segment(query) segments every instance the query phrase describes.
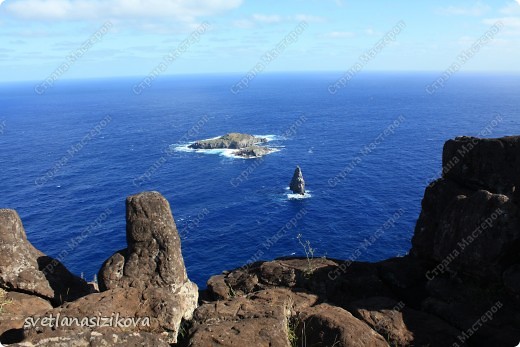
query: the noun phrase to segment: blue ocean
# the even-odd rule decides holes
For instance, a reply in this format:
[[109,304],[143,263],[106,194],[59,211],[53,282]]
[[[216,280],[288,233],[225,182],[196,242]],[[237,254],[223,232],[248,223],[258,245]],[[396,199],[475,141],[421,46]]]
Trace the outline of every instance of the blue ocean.
[[[91,281],[105,260],[116,251],[126,247],[125,226],[125,197],[142,191],[157,190],[168,199],[182,240],[182,250],[190,278],[203,288],[211,275],[242,266],[251,261],[305,255],[301,242],[313,247],[313,256],[370,261],[405,255],[409,249],[424,190],[429,182],[440,175],[442,147],[446,140],[461,135],[492,137],[520,134],[520,75],[458,73],[432,95],[424,88],[439,77],[433,73],[373,73],[358,74],[345,86],[331,94],[328,89],[342,73],[266,73],[259,75],[237,94],[229,89],[243,77],[239,75],[181,75],[160,78],[138,95],[132,89],[142,78],[62,80],[39,96],[33,89],[37,82],[0,84],[0,207],[16,209],[22,218],[29,240],[41,251],[60,260],[73,272]],[[268,145],[277,151],[258,159],[241,159],[220,151],[201,152],[182,150],[191,142],[223,135],[230,132],[239,132],[269,137]],[[287,188],[297,164],[302,170],[309,193],[302,198],[291,195]]]

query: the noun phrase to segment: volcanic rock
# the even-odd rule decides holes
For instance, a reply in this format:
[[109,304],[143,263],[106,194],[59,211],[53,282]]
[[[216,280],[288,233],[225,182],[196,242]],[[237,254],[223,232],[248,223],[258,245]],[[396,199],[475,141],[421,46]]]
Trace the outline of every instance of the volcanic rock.
[[258,158],[268,154],[272,152],[273,150],[267,147],[259,146],[255,145],[253,146],[252,146],[241,149],[234,153],[236,155],[241,157],[250,158]]
[[293,193],[298,194],[304,195],[305,193],[305,182],[303,177],[302,172],[299,166],[296,167],[296,168],[289,186]]
[[464,273],[485,280],[500,282],[504,271],[511,266],[520,262],[519,248],[520,244],[520,212],[516,195],[520,180],[520,137],[509,137],[497,139],[482,139],[462,137],[445,142],[443,157],[443,177],[433,183],[426,189],[422,204],[422,210],[412,240],[411,254],[417,257],[434,261],[439,265],[431,270],[430,277],[443,273]]
[[51,303],[39,297],[17,292],[6,292],[0,289],[0,343],[7,344],[14,343],[23,340],[23,327],[25,319],[29,317],[42,314],[47,311],[52,309]]
[[163,312],[159,311],[155,314],[167,314],[172,316],[166,320],[160,319],[173,333],[172,338],[167,342],[176,342],[176,338],[182,319],[189,320],[192,316],[193,311],[197,307],[198,289],[196,285],[188,279],[182,255],[179,235],[167,200],[159,192],[145,192],[127,198],[126,203],[127,240],[128,248],[117,252],[104,263],[98,275],[100,291],[104,291],[117,288],[136,288],[155,300]]
[[223,136],[213,139],[197,141],[187,147],[194,149],[240,149],[253,146],[254,145],[268,141],[266,138],[256,137],[252,135],[239,133],[230,133]]
[[65,301],[70,301],[90,293],[92,288],[85,281],[69,272],[63,264],[57,260],[47,256],[35,248],[27,239],[23,225],[16,211],[5,209],[0,209],[0,287],[9,291],[17,291],[42,297],[57,305]]

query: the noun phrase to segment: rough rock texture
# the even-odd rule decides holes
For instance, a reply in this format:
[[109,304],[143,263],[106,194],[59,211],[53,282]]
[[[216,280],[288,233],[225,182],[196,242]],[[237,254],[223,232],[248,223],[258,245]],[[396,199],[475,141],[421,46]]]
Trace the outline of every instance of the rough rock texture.
[[305,193],[305,182],[303,177],[302,172],[299,166],[297,166],[291,180],[289,188],[294,192],[292,193],[304,195]]
[[247,158],[258,158],[268,154],[272,152],[273,151],[272,149],[267,147],[254,145],[254,146],[247,147],[239,150],[240,151],[235,152],[235,155]]
[[492,193],[508,195],[520,187],[520,136],[512,136],[494,139],[482,139],[471,137],[459,137],[453,140],[449,140],[445,143],[443,153],[443,168],[450,168],[444,171],[443,176],[463,186],[469,187],[475,190],[483,189]]
[[204,140],[198,141],[190,145],[189,144],[189,148],[196,149],[240,149],[248,147],[255,145],[259,143],[267,142],[267,139],[253,136],[253,135],[237,133],[230,133],[215,139]]
[[306,345],[311,346],[336,346],[340,347],[353,346],[357,346],[361,347],[366,346],[389,346],[383,337],[361,320],[356,319],[351,313],[341,308],[327,304],[320,304],[306,310],[299,315],[296,333],[301,341],[305,341]]
[[481,139],[462,137],[445,143],[443,157],[443,177],[430,185],[426,190],[422,204],[422,211],[418,221],[412,243],[413,247],[411,252],[414,256],[443,264],[443,272],[464,273],[485,280],[500,282],[505,270],[520,262],[520,225],[517,193],[520,188],[520,137],[509,137],[498,139]]
[[438,346],[449,346],[458,341],[457,337],[461,332],[437,317],[433,315],[418,311],[405,306],[404,302],[398,302],[395,300],[383,297],[374,297],[368,299],[356,301],[350,304],[350,307],[356,317],[362,320],[375,330],[387,338],[391,345],[403,346],[412,345],[422,346],[427,344]]
[[133,332],[115,332],[109,329],[101,331],[76,331],[73,335],[69,331],[57,330],[46,334],[38,335],[31,341],[25,341],[21,343],[14,344],[9,346],[30,347],[105,347],[109,346],[118,347],[139,347],[143,346],[166,347],[171,346],[158,336],[151,333]]
[[317,302],[317,296],[301,292],[294,292],[284,288],[272,288],[274,289],[263,290],[244,296],[236,296],[224,301],[203,304],[196,311],[194,315],[194,324],[190,331],[189,346],[242,346],[246,344],[253,346],[282,346],[287,347],[291,346],[288,336],[288,319],[294,311],[299,311]]
[[126,202],[127,236],[128,248],[116,253],[103,264],[98,276],[100,291],[118,288],[135,288],[144,292],[143,296],[150,294],[158,303],[162,301],[161,308],[174,317],[167,320],[161,319],[166,327],[173,332],[171,342],[175,342],[182,319],[190,320],[194,310],[197,306],[198,294],[198,287],[188,279],[181,251],[180,240],[168,201],[159,192],[146,192],[129,197]]
[[[185,309],[182,296],[174,295],[166,289],[158,288],[150,288],[143,290],[135,288],[118,288],[99,293],[92,294],[81,298],[76,301],[48,311],[41,315],[34,316],[34,321],[39,317],[58,317],[77,318],[79,322],[86,317],[106,317],[114,319],[110,331],[114,333],[121,333],[130,331],[137,332],[154,333],[165,341],[176,339],[178,331],[177,324],[183,317]],[[39,325],[25,329],[25,338],[29,341],[36,341],[43,336],[52,337],[55,331],[52,327]],[[60,325],[59,329],[64,337],[66,330],[71,334],[81,331],[87,333],[91,331],[103,333],[108,327],[91,326],[83,327]],[[123,319],[134,319],[135,324],[126,325]],[[120,324],[115,322],[124,322]]]
[[57,260],[47,256],[35,248],[27,239],[23,225],[16,211],[5,209],[0,209],[0,287],[10,291],[17,291],[39,296],[49,300],[54,304],[59,304],[65,301],[70,301],[87,294],[91,292],[91,287],[82,279],[72,274]]
[[53,308],[48,301],[36,296],[33,296],[17,292],[7,292],[0,290],[0,342],[5,344],[12,343],[19,341],[23,338],[23,327],[25,318],[41,314]]
[[[311,346],[388,346],[388,342],[400,342],[399,346],[418,346],[418,341],[427,341],[432,346],[445,346],[448,341],[455,342],[459,329],[430,314],[407,306],[422,302],[417,296],[428,295],[419,289],[425,283],[424,270],[414,264],[408,265],[414,260],[409,257],[393,259],[373,264],[366,263],[344,262],[328,259],[315,259],[311,261],[314,270],[309,275],[307,259],[296,258],[254,263],[250,266],[212,277],[208,282],[207,298],[212,301],[203,305],[196,310],[194,317],[197,322],[192,329],[193,336],[197,336],[211,327],[212,336],[219,336],[225,332],[225,328],[213,322],[229,321],[243,322],[251,317],[266,317],[265,312],[269,311],[280,320],[285,317],[296,338],[297,345],[304,343]],[[403,305],[396,308],[402,312],[386,325],[382,323],[385,315],[390,316],[388,312],[379,312],[378,309],[390,311],[399,298]],[[279,300],[280,288],[285,288],[284,296],[292,299]],[[295,300],[295,295],[304,295],[312,300]],[[240,340],[241,336],[235,336],[235,346]],[[382,295],[387,296],[382,303],[378,301]],[[229,346],[233,343],[215,345]],[[259,302],[259,296],[265,299]],[[430,328],[435,332],[433,337]],[[394,305],[388,307],[389,302]]]

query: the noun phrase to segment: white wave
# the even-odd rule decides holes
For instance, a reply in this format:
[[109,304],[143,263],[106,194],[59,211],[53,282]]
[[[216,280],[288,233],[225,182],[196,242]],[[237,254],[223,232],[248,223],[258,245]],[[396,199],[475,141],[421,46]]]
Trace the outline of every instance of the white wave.
[[253,135],[253,136],[267,139],[267,142],[273,141],[277,141],[282,139],[282,138],[276,135],[270,134],[266,135]]
[[[287,198],[290,200],[298,200],[310,198],[312,197],[311,191],[307,189],[304,195],[292,193],[286,193]],[[290,190],[289,186],[284,189],[286,190]]]
[[177,145],[177,146],[172,144],[171,146],[170,144],[170,148],[173,148],[174,151],[183,152],[193,152],[194,150],[190,148],[189,147],[190,144],[181,145]]

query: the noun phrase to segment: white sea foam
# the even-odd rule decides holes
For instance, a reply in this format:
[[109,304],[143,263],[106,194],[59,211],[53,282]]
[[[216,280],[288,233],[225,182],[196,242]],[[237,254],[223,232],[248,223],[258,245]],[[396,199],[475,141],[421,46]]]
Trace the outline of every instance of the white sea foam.
[[[304,195],[292,193],[293,192],[287,193],[286,194],[287,198],[290,200],[298,200],[310,198],[312,197],[311,191],[307,189]],[[286,191],[290,191],[290,188],[288,187],[285,188]]]
[[253,135],[253,136],[267,139],[267,142],[273,141],[277,141],[283,139],[276,135],[268,134],[270,135]]

